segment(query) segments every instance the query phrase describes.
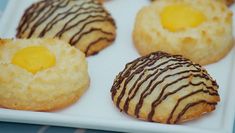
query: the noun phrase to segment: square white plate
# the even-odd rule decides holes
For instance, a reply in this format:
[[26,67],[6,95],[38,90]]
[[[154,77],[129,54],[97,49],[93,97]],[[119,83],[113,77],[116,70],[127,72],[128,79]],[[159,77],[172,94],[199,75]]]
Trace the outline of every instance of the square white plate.
[[[126,63],[138,57],[139,56],[133,45],[132,38],[131,36],[136,14],[141,7],[149,4],[149,0],[111,0],[104,4],[113,16],[117,24],[117,38],[114,44],[104,50],[97,55],[88,58],[89,68],[89,72],[91,79],[91,84],[89,89],[79,101],[71,106],[62,110],[54,112],[41,112],[21,111],[6,109],[0,109],[0,120],[3,121],[28,123],[53,125],[96,129],[131,132],[153,132],[196,133],[231,133],[233,128],[235,105],[235,96],[234,98],[235,90],[235,48],[223,59],[217,63],[205,67],[209,72],[217,81],[220,87],[219,92],[221,97],[221,101],[214,112],[199,119],[179,125],[170,125],[147,122],[135,119],[128,116],[123,113],[119,112],[117,108],[113,105],[110,94],[110,90],[115,77],[124,67]],[[16,28],[21,17],[24,11],[34,0],[10,0],[6,10],[2,17],[0,24],[0,38],[14,38],[16,33]]]

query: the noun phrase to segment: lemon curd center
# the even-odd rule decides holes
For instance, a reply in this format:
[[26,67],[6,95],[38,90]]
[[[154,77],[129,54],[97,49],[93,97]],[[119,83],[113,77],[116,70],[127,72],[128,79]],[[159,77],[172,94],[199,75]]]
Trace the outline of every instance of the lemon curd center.
[[30,72],[34,74],[38,72],[39,71],[49,68],[55,65],[56,61],[54,54],[49,51],[46,47],[40,46],[29,46],[31,47],[27,47],[20,50],[15,53],[12,59],[12,64],[14,64],[20,67],[25,69]]
[[164,8],[162,12],[160,14],[162,26],[170,31],[174,32],[187,29],[187,28],[191,28],[196,27],[203,23],[206,19],[205,15],[200,11],[196,9],[195,9],[189,5],[185,4],[177,4],[173,5],[170,5]]

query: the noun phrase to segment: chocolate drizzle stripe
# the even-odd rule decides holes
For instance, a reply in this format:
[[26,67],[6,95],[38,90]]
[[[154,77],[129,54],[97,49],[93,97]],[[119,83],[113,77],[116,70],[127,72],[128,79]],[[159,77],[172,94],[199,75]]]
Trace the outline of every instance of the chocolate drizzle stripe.
[[[152,121],[152,118],[155,112],[155,109],[157,105],[157,103],[160,99],[165,91],[168,87],[173,85],[177,83],[178,82],[179,82],[184,79],[190,78],[191,76],[194,77],[204,78],[203,75],[199,74],[189,74],[189,75],[178,78],[180,79],[175,80],[172,82],[165,85],[162,89],[159,95],[155,101],[154,99],[154,102],[152,104],[151,110],[148,116],[148,120],[151,121]],[[155,90],[153,89],[155,88],[157,84],[155,84],[152,88],[151,90]]]
[[[74,37],[73,35],[70,41],[70,44],[73,45],[78,41],[79,36],[80,32],[81,34],[82,32],[85,28],[87,26],[90,24],[100,22],[104,22],[110,19],[110,18],[105,17],[103,18],[98,18],[88,22],[84,24],[80,30],[76,33],[75,32]],[[97,16],[99,15],[95,16],[96,17],[104,17],[102,16]]]
[[[158,54],[154,53],[153,53],[149,55],[148,55],[138,58],[135,60],[129,63],[125,66],[124,71],[123,71],[120,73],[118,78],[123,79],[122,77],[127,77],[128,75],[127,74],[130,73],[130,72],[131,71],[127,70],[127,66],[130,64],[137,64],[137,62],[141,62],[143,60],[148,60],[148,58],[149,56],[151,60],[151,56],[155,56],[160,57],[158,56],[165,57],[169,58],[170,57],[169,54],[158,52],[161,54],[156,53]],[[183,60],[183,58],[181,57],[183,56],[176,56],[173,58],[177,58],[176,57]],[[111,92],[114,90],[114,87],[112,87]],[[188,60],[189,59],[184,59],[184,60]],[[120,80],[117,81],[122,82]],[[116,88],[119,86],[115,86]],[[126,74],[125,73],[125,72],[128,73]],[[125,74],[125,75],[123,75],[123,73]],[[114,83],[117,84],[117,82]]]
[[88,54],[89,51],[92,46],[101,41],[106,41],[110,42],[114,41],[113,37],[112,39],[102,37],[100,38],[99,38],[93,42],[91,42],[85,51],[85,54]]
[[68,25],[75,20],[75,19],[81,15],[85,14],[96,13],[103,13],[103,9],[101,10],[94,10],[83,12],[79,12],[81,13],[77,14],[67,22],[65,24],[62,29],[58,32],[57,32],[55,36],[61,37],[63,34],[64,33],[69,30],[75,27],[83,22],[84,22],[90,19],[91,18],[101,17],[99,18],[105,17],[101,14],[91,15],[89,15],[85,18],[78,21],[74,24],[72,25]]
[[117,89],[120,85],[120,84],[124,79],[122,74],[124,74],[122,73],[126,74],[125,71],[127,71],[127,72],[133,68],[138,62],[134,62],[132,63],[133,62],[126,64],[125,69],[124,67],[124,71],[120,72],[118,76],[117,78],[116,76],[116,80],[115,80],[113,85],[110,91],[112,94],[112,100],[114,100],[114,96],[116,95]]
[[[152,78],[152,80],[150,82],[143,93],[141,94],[141,98],[144,97],[143,96],[147,91],[155,80],[156,79],[162,74],[167,71],[172,69],[175,69],[181,66],[181,65],[176,66],[173,65],[178,65],[176,64],[171,64],[167,66],[163,69],[156,69],[156,71],[149,75],[143,80],[140,82],[136,88],[137,89],[134,89],[137,83],[137,82],[133,85],[134,86],[130,88],[132,89],[130,89],[128,94],[130,95],[126,100],[125,102],[124,109],[127,113],[128,109],[128,107],[130,100],[132,100],[139,89],[143,83],[147,81],[150,78]],[[181,61],[179,60],[170,59],[170,60],[165,61],[168,63],[170,61]],[[130,94],[134,91],[133,95]],[[164,62],[163,62],[162,65],[166,63]],[[175,66],[173,67],[173,68],[169,66]],[[184,64],[185,64],[185,62],[181,63]],[[161,71],[159,74],[158,71]],[[160,64],[159,68],[161,66]],[[153,76],[154,76],[153,79],[152,76]],[[163,80],[165,79],[164,77]],[[140,98],[140,102],[141,100]]]
[[[154,83],[153,87],[151,87],[153,82],[162,74],[163,74],[169,70],[173,70],[181,67],[183,65],[181,64],[186,64],[184,63],[177,63],[175,64],[171,64],[167,66],[163,69],[159,69],[160,72],[156,75],[154,77],[150,82],[146,88],[141,94],[140,99],[140,101],[139,101],[136,107],[141,106],[139,105],[141,101],[142,102],[148,95],[150,95],[157,85],[163,82],[164,82],[165,78],[164,78],[161,80],[155,83]],[[141,85],[139,85],[135,92],[133,96],[130,97],[130,101],[133,97],[134,99],[135,94],[137,93],[138,89]],[[191,65],[189,64],[187,67],[188,67]],[[137,116],[138,118],[138,113]]]
[[[61,2],[59,0],[55,1],[57,0],[50,1],[46,0],[42,0],[37,3],[32,5],[31,7],[26,10],[21,20],[19,27],[17,28],[18,32],[19,33],[23,33],[27,30],[30,23],[34,21],[34,20],[38,18],[38,17],[43,11],[44,10],[48,9],[46,8],[50,8],[56,5],[54,4],[53,6],[53,3]],[[23,29],[25,30],[22,30],[23,26],[27,26]],[[17,34],[17,37],[19,37],[19,34]]]
[[210,93],[210,91],[206,90],[205,91],[202,87],[202,89],[195,91],[184,96],[179,99],[178,100],[170,114],[167,120],[167,123],[171,123],[171,120],[176,109],[182,100],[183,100],[189,97],[198,93],[204,92],[205,93],[209,93],[209,95],[210,95],[214,96],[212,95],[218,96],[218,95],[217,91],[216,93]]
[[[28,15],[25,13],[24,13],[20,22],[19,27],[18,25],[17,30],[18,32],[16,36],[18,37],[20,35],[18,35],[21,31],[22,33],[22,30],[23,26],[28,19],[29,15]],[[32,14],[32,10],[30,13],[30,9],[31,10],[38,7],[40,5],[38,4],[33,4],[31,8],[26,9],[26,11],[24,11],[29,13],[27,14]]]
[[[75,5],[66,11],[58,14],[53,18],[51,22],[49,22],[40,34],[39,36],[42,37],[49,31],[50,31],[55,24],[68,17],[77,13],[78,14],[74,17],[72,18],[75,18],[77,16],[82,15],[86,13],[90,13],[100,11],[95,9],[99,9],[101,8],[99,7],[93,7],[83,8],[82,6],[88,3],[84,3],[80,6],[82,7],[80,7],[77,5]],[[94,11],[84,12],[80,13],[79,11],[83,10],[87,11],[85,10],[91,10],[91,9],[93,10],[94,9],[96,10]],[[74,11],[70,11],[74,9],[74,7],[79,7],[79,8]],[[68,23],[67,21],[66,24]],[[103,12],[103,9],[102,10]],[[63,17],[60,17],[61,16]]]
[[[41,1],[36,4],[33,4],[33,6],[27,9],[23,16],[22,20],[20,21],[22,22],[20,26],[19,25],[18,30],[17,37],[21,37],[19,36],[20,32],[21,34],[25,32],[28,28],[30,24],[30,23],[34,22],[34,20],[38,18],[43,10],[47,10],[48,7],[50,11],[51,7],[52,6],[48,6],[52,4],[52,1],[50,2]],[[28,11],[33,10],[30,12]],[[25,27],[24,29],[22,28]]]
[[[116,79],[118,80],[115,80],[114,85],[113,85],[111,90],[112,94],[112,100],[117,91],[117,87],[118,88],[120,87],[120,83],[126,78],[124,77],[128,77],[131,73],[131,71],[132,71],[139,66],[145,63],[146,59],[145,61],[143,61],[143,58],[141,57],[137,59],[139,61],[134,61],[126,64],[126,67],[125,65],[124,72],[123,70],[120,74],[119,72],[119,75]],[[150,58],[151,59],[147,59],[148,60],[152,59]],[[139,63],[140,62],[142,63]]]
[[[114,33],[108,32],[103,30],[99,28],[91,28],[91,29],[87,31],[80,35],[78,39],[77,38],[77,42],[79,42],[83,36],[87,35],[88,34],[93,32],[97,32],[97,31],[104,34],[111,36],[114,36]],[[106,38],[108,42],[109,41],[113,41],[114,39],[114,38],[110,40],[107,39],[109,38]],[[89,46],[93,46],[91,45],[93,44],[89,45]],[[88,49],[89,49],[89,48],[88,47]]]
[[44,22],[52,15],[53,15],[58,8],[62,8],[68,5],[69,1],[64,1],[67,2],[63,5],[59,5],[62,4],[63,4],[63,2],[59,3],[58,2],[58,6],[57,4],[50,6],[51,8],[50,7],[48,11],[45,12],[47,13],[43,15],[42,14],[40,19],[39,17],[35,24],[33,24],[33,26],[31,28],[27,38],[30,38],[37,28]]
[[[72,6],[70,9],[69,9],[65,12],[57,14],[52,20],[53,21],[51,21],[47,24],[46,25],[44,29],[40,32],[39,37],[44,37],[46,33],[52,29],[54,25],[55,25],[62,20],[69,16],[70,15],[68,14],[73,14],[69,12],[74,9],[73,8]],[[67,14],[69,15],[65,15],[64,14],[68,13]],[[59,18],[61,15],[62,17],[60,18]],[[64,16],[62,16],[63,15],[64,15]]]
[[[165,68],[162,69],[160,68],[159,69],[155,68],[157,70],[155,71],[151,74],[144,80],[139,85],[135,90],[137,90],[133,93],[136,94],[136,93],[138,90],[138,89],[141,85],[144,81],[147,81],[148,79],[155,75],[156,75],[150,82],[150,84],[145,88],[149,88],[151,85],[154,80],[155,82],[156,77],[157,78],[162,74],[167,71],[168,71],[168,67],[170,69],[175,69],[181,67],[181,64],[185,64],[185,62],[181,63],[167,65]],[[131,88],[129,93],[127,94],[131,94],[134,88],[135,87]],[[131,95],[131,99],[132,98],[136,95]],[[149,70],[154,70],[152,68]],[[170,67],[173,66],[175,67]],[[160,67],[160,66],[162,65],[158,66]]]
[[[200,82],[195,84],[196,83],[192,83],[190,82],[189,84],[183,85],[178,88],[175,90],[171,92],[169,92],[162,96],[162,98],[156,102],[155,103],[155,108],[158,108],[156,107],[162,103],[160,102],[163,102],[167,97],[168,99],[168,96],[175,94],[181,90],[185,88],[185,89],[190,86],[198,86],[206,84],[204,82]],[[212,86],[204,86],[206,87],[199,92],[204,92],[209,94],[210,95],[214,96],[218,96],[218,93],[216,92],[211,92],[208,90],[203,90],[206,88],[207,89],[211,87]],[[150,121],[152,120],[150,119],[149,119]]]
[[141,73],[139,72],[143,72],[144,68],[145,67],[149,65],[153,65],[155,62],[155,60],[153,59],[148,60],[142,61],[146,64],[140,65],[139,65],[138,69],[136,69],[132,74],[131,72],[131,76],[130,74],[126,80],[125,80],[123,89],[122,90],[117,99],[117,100],[116,104],[118,108],[120,108],[119,105],[121,100],[124,95],[126,90],[126,86],[129,82],[129,81],[133,80],[132,79],[135,75],[136,74]]
[[[158,58],[158,60],[165,57],[166,58],[170,56],[166,54],[164,54],[158,55],[153,53],[152,54],[140,57],[133,61],[129,63],[127,63],[127,65],[132,64],[136,64],[135,67],[138,67],[138,62],[142,62],[146,60],[156,60],[156,62]],[[124,77],[126,77],[126,75],[121,75]],[[127,71],[128,73],[131,71]],[[126,69],[125,67],[124,72]]]
[[[141,63],[143,64],[138,65],[138,69],[134,70],[134,71],[132,74],[131,72],[130,68],[129,71],[126,72],[131,73],[131,75],[128,76],[129,78],[126,79],[124,85],[124,86],[121,93],[119,95],[117,102],[118,107],[119,107],[119,103],[126,91],[126,86],[132,79],[135,75],[140,73],[143,72],[144,68],[144,67],[149,66],[150,66],[156,63],[156,60],[160,59],[164,56],[153,56],[153,58],[148,59],[150,60],[145,60]],[[128,77],[125,75],[124,76],[124,77]],[[120,81],[119,86],[120,84],[120,83],[123,81]],[[159,66],[161,66],[160,64]],[[124,79],[126,78],[122,78]],[[119,87],[118,85],[117,87]],[[140,59],[141,61],[141,58]],[[148,61],[150,62],[147,62]]]
[[[120,74],[119,72],[119,77],[115,78],[117,79],[114,83],[114,85],[113,85],[111,90],[112,94],[112,100],[116,94],[118,88],[119,88],[122,81],[131,74],[131,70],[132,71],[138,67],[139,66],[143,64],[147,61],[151,59],[151,58],[144,61],[143,58],[139,57],[141,58],[138,58],[138,61],[134,61],[129,63],[125,66],[124,71],[123,70]],[[142,62],[139,64],[137,63]],[[128,67],[129,66],[131,67]]]
[[[144,58],[148,56],[142,56],[144,57],[140,57],[135,60],[131,62],[127,63],[123,71],[119,73],[119,75],[116,79],[118,80],[115,80],[114,85],[112,87],[111,92],[113,92],[118,88],[119,88],[120,83],[126,78],[124,77],[128,77],[131,72],[131,70],[134,70],[135,66],[138,66],[143,64],[144,63],[143,60],[147,60]],[[149,60],[152,58],[152,56],[155,57],[158,55],[150,54],[149,57],[151,57],[146,59]],[[159,58],[159,59],[165,56],[163,56],[162,54],[162,56],[158,56]],[[141,62],[141,64],[138,64],[138,62]],[[128,67],[129,66],[131,67]]]
[[[44,6],[38,9],[40,10],[36,11],[34,12],[36,13],[32,12],[27,14],[27,11],[24,16],[25,16],[23,20],[26,20],[21,22],[23,23],[18,27],[17,37],[21,37],[20,35],[24,33],[28,28],[30,24],[31,23],[41,14],[37,12],[43,12],[41,11],[48,9],[46,8],[50,6],[44,7]],[[41,4],[36,4],[35,8],[36,6],[36,8],[41,6],[39,5]],[[45,4],[42,0],[42,4],[45,5],[46,3]],[[33,8],[32,9],[33,11]]]
[[[140,109],[141,108],[145,97],[147,97],[146,93],[148,89],[149,89],[153,82],[156,78],[156,77],[152,79],[146,88],[145,91],[142,92],[140,98],[139,102],[138,102],[136,107],[136,111]],[[157,82],[159,84],[163,82],[168,78],[172,76],[176,76],[177,75],[186,73],[191,72],[201,72],[197,70],[185,70],[187,71],[178,72],[174,74],[168,75],[164,77],[163,78],[163,79]],[[125,103],[126,107],[125,105],[124,109],[127,113],[128,109],[128,107],[130,100],[131,100],[133,99],[135,95],[131,95],[133,96],[129,96],[131,97],[127,99]],[[140,85],[141,87],[142,81],[141,83],[136,90],[134,94],[136,94],[138,89],[139,89]],[[136,114],[138,114],[137,111]]]
[[185,107],[179,114],[174,122],[175,123],[177,123],[180,119],[186,112],[186,111],[192,107],[197,105],[200,104],[205,103],[211,105],[215,105],[213,106],[217,105],[217,102],[209,102],[205,100],[201,100],[199,101],[187,104]]
[[[35,19],[35,16],[33,16],[35,12],[41,11],[43,9],[39,7],[42,5],[45,5],[44,1],[41,1],[36,4],[33,4],[30,8],[26,9],[26,10],[23,16],[22,17],[21,21],[20,22],[20,26],[17,28],[24,28],[22,27],[26,22],[27,21],[33,19]],[[35,14],[38,15],[40,14]]]

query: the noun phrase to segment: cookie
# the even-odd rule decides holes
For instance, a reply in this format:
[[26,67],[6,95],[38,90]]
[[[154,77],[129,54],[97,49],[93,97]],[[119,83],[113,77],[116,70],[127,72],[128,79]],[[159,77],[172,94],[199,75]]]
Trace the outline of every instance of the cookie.
[[78,100],[87,89],[89,85],[89,80],[87,64],[85,56],[82,52],[63,41],[52,39],[21,39],[11,40],[1,39],[0,44],[0,106],[6,108],[21,110],[44,111],[49,111],[63,108],[70,105]]
[[179,55],[171,55],[164,52],[154,52],[149,55],[141,57],[127,64],[124,69],[116,78],[111,89],[112,99],[117,108],[131,116],[144,120],[149,121],[172,124],[179,123],[197,118],[206,113],[213,111],[220,100],[218,92],[218,86],[215,80],[212,79],[205,69],[189,60]]
[[106,47],[110,45],[115,40],[116,34],[116,28],[114,20],[108,12],[98,0],[46,0],[42,0],[30,6],[25,12],[21,19],[17,29],[17,38],[58,38],[63,40],[78,48],[88,56],[93,55],[97,53]]
[[204,65],[210,64],[218,61],[224,57],[230,51],[233,46],[232,27],[232,13],[225,5],[220,2],[209,0],[157,0],[150,5],[143,8],[138,12],[133,32],[133,37],[134,43],[138,51],[142,55],[146,55],[152,52],[157,51],[164,51],[173,54],[179,54],[185,57],[190,59],[194,62]]

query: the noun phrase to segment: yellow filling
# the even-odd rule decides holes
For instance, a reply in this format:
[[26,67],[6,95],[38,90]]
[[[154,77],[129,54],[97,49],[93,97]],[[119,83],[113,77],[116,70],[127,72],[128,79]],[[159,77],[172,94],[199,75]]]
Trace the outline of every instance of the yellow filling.
[[20,67],[25,69],[30,72],[34,74],[38,72],[39,71],[49,68],[55,65],[56,60],[54,55],[45,47],[41,46],[29,46],[31,47],[27,47],[20,50],[15,53],[12,60],[12,63]]
[[189,5],[185,4],[174,4],[176,5],[171,5],[164,8],[160,15],[161,19],[161,24],[162,22],[163,27],[173,32],[179,31],[184,29],[196,27],[201,24],[206,20],[206,18],[202,12],[196,9],[195,9]]

